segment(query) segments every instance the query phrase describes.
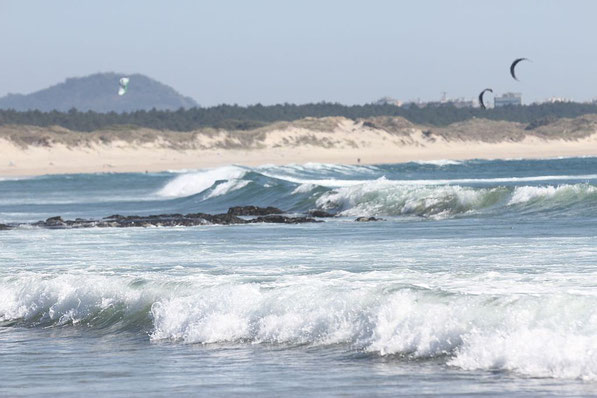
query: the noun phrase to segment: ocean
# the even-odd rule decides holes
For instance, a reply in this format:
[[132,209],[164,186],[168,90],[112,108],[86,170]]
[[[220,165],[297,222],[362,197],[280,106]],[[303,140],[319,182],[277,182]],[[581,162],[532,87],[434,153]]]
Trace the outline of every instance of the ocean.
[[[46,229],[25,225],[0,232],[0,396],[123,396],[295,397],[406,396],[597,396],[597,158],[566,158],[542,160],[442,161],[379,165],[314,164],[251,167],[231,166],[205,170],[176,170],[158,173],[106,173],[0,178],[0,223],[15,225],[60,216],[66,219],[195,212],[220,213],[236,205],[276,206],[292,216],[317,209],[338,215],[316,223],[294,225],[274,224],[213,225],[186,227]],[[355,222],[361,216],[382,218],[374,222]]]

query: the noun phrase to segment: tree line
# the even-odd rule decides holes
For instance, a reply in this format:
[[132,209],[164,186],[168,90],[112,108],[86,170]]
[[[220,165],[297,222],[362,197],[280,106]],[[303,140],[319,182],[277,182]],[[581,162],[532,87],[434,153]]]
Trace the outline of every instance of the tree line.
[[526,123],[531,126],[540,125],[546,121],[562,118],[571,118],[590,113],[597,113],[597,104],[573,103],[551,103],[516,106],[508,106],[484,110],[477,108],[458,108],[449,104],[421,107],[415,104],[405,107],[372,104],[358,105],[344,105],[337,103],[322,102],[302,105],[290,104],[282,104],[266,106],[259,104],[244,107],[236,105],[222,105],[206,108],[181,109],[174,111],[159,110],[153,109],[148,111],[142,110],[125,113],[102,113],[90,111],[84,112],[73,109],[67,112],[43,112],[35,110],[28,111],[0,110],[0,125],[30,125],[43,127],[58,126],[77,131],[89,131],[126,126],[144,127],[161,130],[190,131],[207,127],[235,130],[249,130],[279,121],[292,121],[308,117],[318,117],[341,116],[352,119],[367,118],[381,116],[398,116],[403,117],[413,123],[435,126],[442,126],[475,118],[481,118]]

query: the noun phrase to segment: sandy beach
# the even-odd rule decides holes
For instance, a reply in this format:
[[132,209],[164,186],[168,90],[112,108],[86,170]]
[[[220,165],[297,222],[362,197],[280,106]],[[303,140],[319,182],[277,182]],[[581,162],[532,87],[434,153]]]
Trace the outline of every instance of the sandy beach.
[[90,133],[75,132],[56,127],[6,126],[0,127],[0,176],[20,176],[67,173],[136,172],[206,168],[232,164],[252,166],[266,164],[298,164],[311,162],[351,164],[372,164],[443,160],[571,157],[576,156],[597,156],[597,118],[591,115],[582,118],[562,120],[535,130],[525,130],[524,126],[516,123],[474,120],[441,128],[414,125],[401,118],[388,118],[355,121],[342,118],[307,119],[295,122],[276,123],[266,128],[248,131],[227,131],[205,130],[190,132],[175,132],[144,129],[98,131]]

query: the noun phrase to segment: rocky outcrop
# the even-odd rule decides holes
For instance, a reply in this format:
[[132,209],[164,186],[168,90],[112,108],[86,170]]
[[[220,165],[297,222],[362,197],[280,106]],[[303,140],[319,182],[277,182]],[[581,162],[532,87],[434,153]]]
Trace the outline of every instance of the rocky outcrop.
[[[284,215],[283,211],[274,207],[239,206],[229,208],[228,212],[220,214],[196,213],[183,214],[177,213],[142,216],[136,215],[125,216],[118,214],[114,214],[99,220],[78,218],[71,220],[65,220],[60,216],[51,217],[43,221],[24,224],[0,224],[0,230],[7,230],[22,226],[33,226],[50,229],[87,228],[96,227],[102,228],[107,227],[119,228],[136,227],[170,227],[177,226],[222,225],[252,224],[261,223],[284,224],[319,223],[324,222],[315,218],[323,218],[336,217],[337,215],[319,210],[313,210],[302,216],[294,216]],[[363,216],[355,219],[356,222],[386,221],[381,218]]]
[[57,217],[53,217],[46,219],[46,220],[43,224],[48,227],[56,227],[65,226],[66,224],[63,219],[59,216],[55,216]]
[[357,222],[365,222],[380,221],[384,221],[383,219],[374,217],[358,217],[358,218],[354,220]]
[[323,222],[309,217],[290,217],[279,215],[269,215],[267,216],[260,216],[250,221],[253,223],[276,223],[291,224],[306,223]]
[[[263,208],[255,206],[240,206],[231,208],[225,214],[192,213],[184,215],[179,213],[142,216],[135,215],[127,216],[117,214],[111,215],[100,220],[78,218],[74,220],[65,220],[60,216],[51,217],[45,220],[29,224],[18,224],[12,225],[0,224],[0,230],[5,230],[27,225],[51,229],[106,227],[124,228],[129,227],[162,227],[207,225],[211,224],[224,225],[259,223],[273,223],[292,224],[322,222],[309,217],[300,216],[294,217],[281,215],[282,210],[272,207]],[[242,218],[238,216],[258,216],[253,218]]]
[[335,217],[335,214],[332,214],[325,211],[319,210],[311,210],[313,211],[309,211],[308,215],[312,217],[322,218],[326,218]]
[[269,206],[264,208],[255,206],[237,206],[229,208],[228,213],[229,215],[240,216],[262,216],[274,214],[283,214],[284,212],[278,208]]

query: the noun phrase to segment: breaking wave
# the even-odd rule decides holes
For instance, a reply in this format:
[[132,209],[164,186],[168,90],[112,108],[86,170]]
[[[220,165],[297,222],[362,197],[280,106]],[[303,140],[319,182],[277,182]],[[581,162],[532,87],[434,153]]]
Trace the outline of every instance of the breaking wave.
[[411,216],[438,219],[460,216],[489,215],[522,212],[584,211],[597,208],[597,186],[588,182],[597,180],[597,175],[555,175],[479,178],[395,179],[404,175],[372,166],[351,166],[315,164],[282,166],[263,166],[254,169],[232,166],[196,172],[177,174],[156,193],[163,198],[191,198],[186,209],[184,203],[179,203],[176,211],[225,211],[228,206],[242,205],[275,206],[290,212],[304,212],[315,209],[330,211],[346,217],[361,216]]
[[501,186],[488,188],[472,187],[456,185],[420,186],[403,185],[384,180],[379,180],[375,182],[329,191],[317,199],[317,206],[329,210],[334,209],[347,216],[364,215],[375,216],[379,215],[388,216],[410,215],[436,218],[490,211],[507,212],[526,210],[547,211],[567,209],[573,206],[586,205],[597,208],[597,186],[585,184],[550,186],[525,186],[513,187]]
[[448,185],[442,186],[409,186],[399,185],[386,180],[379,180],[374,182],[335,190],[326,193],[317,200],[317,206],[329,210],[334,209],[347,216],[376,215],[391,216],[408,215],[441,217],[465,213],[469,211],[490,207],[502,201],[507,192],[504,188],[474,188]]
[[240,179],[248,172],[243,168],[235,166],[228,166],[219,168],[203,171],[179,175],[169,182],[161,189],[156,193],[160,196],[167,197],[183,197],[193,195],[202,192],[211,187],[218,181],[227,181],[236,179]]
[[415,163],[423,165],[428,165],[441,166],[439,167],[446,166],[459,165],[463,163],[462,161],[453,160],[445,159],[440,159],[438,160],[417,161],[413,163]]
[[[241,283],[233,276],[187,277],[183,280],[162,276],[159,281],[129,277],[73,275],[52,276],[34,275],[5,278],[0,281],[0,324],[30,327],[80,327],[111,332],[118,330],[149,334],[150,340],[192,344],[233,343],[300,345],[342,345],[347,350],[356,350],[403,360],[440,359],[449,365],[467,369],[506,370],[529,376],[597,380],[597,296],[590,294],[570,294],[551,291],[541,294],[500,293],[466,294],[451,289],[423,288],[418,284],[396,284],[395,277],[378,272],[363,276],[341,271],[334,271],[316,275],[295,276],[262,283]],[[429,277],[421,274],[421,282]]]

